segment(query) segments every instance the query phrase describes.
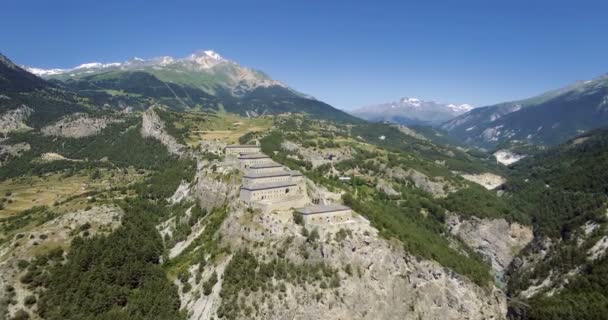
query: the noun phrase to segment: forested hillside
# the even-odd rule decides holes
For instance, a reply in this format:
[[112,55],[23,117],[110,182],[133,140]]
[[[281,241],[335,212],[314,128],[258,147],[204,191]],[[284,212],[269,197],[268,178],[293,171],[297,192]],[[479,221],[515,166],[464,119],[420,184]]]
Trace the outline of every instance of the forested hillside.
[[[514,305],[513,318],[535,319],[604,319],[608,308],[608,285],[605,281],[608,275],[608,261],[602,244],[606,237],[608,189],[608,130],[596,130],[580,136],[560,146],[519,162],[513,166],[514,177],[504,188],[513,204],[532,219],[537,239],[522,255],[524,264],[513,266],[509,290],[512,295],[517,296],[530,287],[545,281],[528,300],[530,308]],[[538,260],[537,255],[541,255],[542,260]]]

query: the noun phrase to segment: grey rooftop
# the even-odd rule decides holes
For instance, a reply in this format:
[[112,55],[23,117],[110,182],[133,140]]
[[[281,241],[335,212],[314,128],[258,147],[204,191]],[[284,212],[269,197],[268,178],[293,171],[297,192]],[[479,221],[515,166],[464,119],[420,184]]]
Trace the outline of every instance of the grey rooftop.
[[256,145],[230,145],[226,146],[226,148],[260,148],[260,146]]
[[272,189],[290,187],[294,187],[297,185],[289,182],[275,182],[273,183],[266,183],[256,184],[252,186],[244,186],[240,188],[243,190],[254,191]]
[[336,204],[329,204],[327,205],[313,205],[298,209],[296,211],[304,215],[318,214],[323,213],[335,212],[340,211],[351,210],[350,208],[342,205]]
[[284,166],[275,162],[270,162],[270,163],[254,165],[250,166],[250,169],[258,169],[273,168],[282,167]]
[[260,153],[255,153],[257,154],[243,154],[238,157],[238,159],[259,159],[270,158],[270,157],[264,154]]
[[257,173],[255,172],[249,172],[244,175],[243,178],[247,178],[251,179],[262,178],[276,177],[285,176],[291,176],[294,174],[291,172],[289,172],[285,170],[280,170],[282,171],[268,172]]

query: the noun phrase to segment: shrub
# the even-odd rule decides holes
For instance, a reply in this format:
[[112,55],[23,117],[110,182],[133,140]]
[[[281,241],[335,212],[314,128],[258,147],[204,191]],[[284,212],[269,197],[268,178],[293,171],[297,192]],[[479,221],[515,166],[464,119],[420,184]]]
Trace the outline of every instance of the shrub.
[[12,319],[15,320],[21,320],[30,319],[30,315],[25,310],[21,309],[15,313],[15,314]]
[[24,305],[29,306],[30,306],[36,303],[37,300],[35,296],[33,295],[29,295],[24,298]]

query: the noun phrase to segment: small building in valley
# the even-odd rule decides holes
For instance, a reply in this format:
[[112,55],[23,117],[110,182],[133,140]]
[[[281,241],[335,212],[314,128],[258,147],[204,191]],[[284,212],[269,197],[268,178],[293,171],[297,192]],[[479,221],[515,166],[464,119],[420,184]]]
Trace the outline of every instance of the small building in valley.
[[337,204],[323,204],[319,205],[313,205],[302,208],[296,210],[297,213],[301,214],[305,225],[325,224],[342,223],[349,221],[352,217],[352,210],[348,207]]

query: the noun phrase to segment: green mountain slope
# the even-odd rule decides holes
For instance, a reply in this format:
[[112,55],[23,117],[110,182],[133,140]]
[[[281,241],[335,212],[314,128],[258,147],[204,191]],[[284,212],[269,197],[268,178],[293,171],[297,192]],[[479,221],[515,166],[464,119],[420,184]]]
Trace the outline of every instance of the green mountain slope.
[[21,108],[28,108],[33,110],[26,122],[29,126],[35,127],[49,122],[69,113],[87,110],[87,101],[70,91],[58,87],[28,72],[16,65],[10,60],[0,53],[0,115],[10,110]]
[[608,74],[595,79],[578,83],[525,100],[504,103],[492,106],[478,108],[443,124],[441,128],[449,132],[451,136],[470,144],[485,148],[492,148],[504,142],[511,140],[518,140],[543,145],[554,145],[562,142],[582,132],[603,126],[608,124]]
[[584,134],[560,146],[522,160],[513,166],[514,176],[505,188],[511,202],[532,219],[537,240],[522,253],[520,263],[512,266],[509,292],[514,297],[527,300],[530,307],[514,304],[511,309],[512,319],[604,319],[608,306],[608,259],[601,243],[607,239],[608,173],[608,130],[602,129]]
[[234,62],[226,59],[211,51],[202,51],[181,59],[166,57],[146,60],[134,59],[121,63],[102,64],[98,63],[87,64],[68,70],[56,70],[52,71],[28,68],[48,79],[53,79],[55,84],[90,98],[98,105],[108,105],[115,108],[133,107],[143,109],[153,104],[163,104],[174,110],[206,110],[227,111],[246,116],[254,116],[292,112],[306,113],[317,118],[356,122],[362,121],[327,104],[302,94],[271,78],[263,72],[241,66]]

